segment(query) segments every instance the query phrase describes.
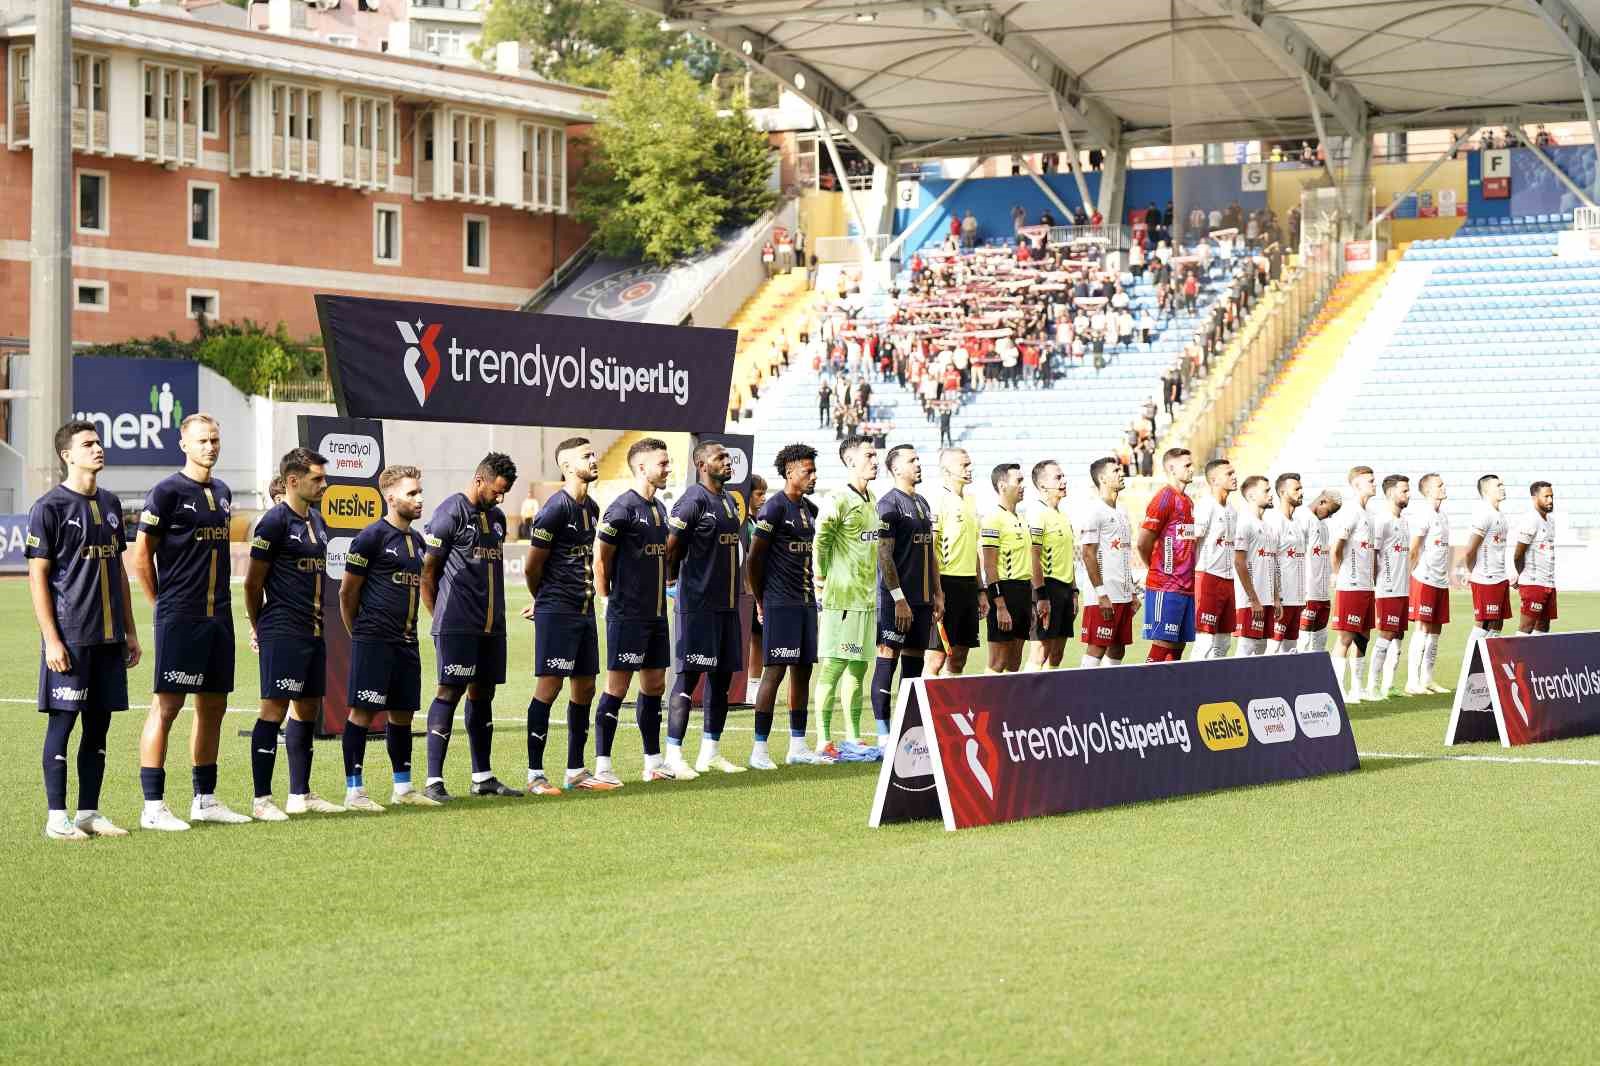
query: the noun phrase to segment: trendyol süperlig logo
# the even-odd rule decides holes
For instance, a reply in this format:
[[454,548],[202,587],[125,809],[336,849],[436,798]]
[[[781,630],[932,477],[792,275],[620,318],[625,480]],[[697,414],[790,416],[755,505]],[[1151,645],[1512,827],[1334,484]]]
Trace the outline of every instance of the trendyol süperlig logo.
[[[412,323],[397,320],[396,325],[408,347],[404,355],[403,365],[405,376],[420,407],[424,405],[439,377],[441,363],[435,343],[443,325],[437,323],[425,325],[419,318],[413,330]],[[419,364],[426,358],[426,368],[419,371]]]
[[951,717],[957,728],[965,737],[964,754],[967,765],[977,783],[991,801],[996,797],[992,770],[996,764],[996,755],[986,729],[987,712],[975,712],[970,709],[963,714],[955,714]]

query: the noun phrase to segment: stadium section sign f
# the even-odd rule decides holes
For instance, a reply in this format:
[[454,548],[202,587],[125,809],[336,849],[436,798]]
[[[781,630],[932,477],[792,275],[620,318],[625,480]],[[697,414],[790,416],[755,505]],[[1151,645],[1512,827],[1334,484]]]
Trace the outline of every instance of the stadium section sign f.
[[1503,747],[1600,733],[1600,631],[1480,638],[1465,657],[1445,738],[1445,744],[1498,740]]
[[902,686],[890,753],[881,771],[869,825],[938,817],[952,829],[1359,769],[1353,736],[1328,658],[1319,654],[1142,665],[1096,670],[918,679]]
[[737,331],[533,314],[446,305],[318,294],[316,300],[338,412],[343,416],[518,425],[571,425],[606,429],[703,430],[724,425],[737,339]]

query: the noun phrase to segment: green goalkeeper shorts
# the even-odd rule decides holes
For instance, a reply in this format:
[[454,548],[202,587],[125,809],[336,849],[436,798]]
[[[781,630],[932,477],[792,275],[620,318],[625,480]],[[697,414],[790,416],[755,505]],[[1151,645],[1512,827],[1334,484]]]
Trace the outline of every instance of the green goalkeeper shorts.
[[818,646],[818,658],[865,662],[874,659],[876,654],[875,638],[876,608],[842,610],[825,608],[821,612]]

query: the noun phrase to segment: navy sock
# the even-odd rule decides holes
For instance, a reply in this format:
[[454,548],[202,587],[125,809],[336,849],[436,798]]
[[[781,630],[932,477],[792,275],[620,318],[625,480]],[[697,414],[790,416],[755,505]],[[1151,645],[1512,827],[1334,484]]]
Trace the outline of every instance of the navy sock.
[[889,719],[896,664],[896,658],[880,656],[876,658],[872,679],[871,705],[874,718],[880,725],[880,732],[884,730]]
[[536,697],[530,700],[527,712],[527,728],[528,768],[537,771],[542,771],[544,754],[548,736],[551,703],[538,700]]
[[789,724],[791,738],[803,739],[807,735],[808,711],[805,705],[797,708],[791,707],[789,714]]
[[387,752],[392,768],[394,781],[398,784],[411,783],[411,763],[413,751],[413,741],[410,725],[399,725],[391,720],[385,725],[385,741]]
[[757,709],[754,714],[754,739],[758,742],[765,742],[770,734],[775,716],[774,711],[770,709],[764,711]]
[[341,745],[347,788],[363,786],[363,766],[368,730],[351,719],[346,721],[344,731],[341,738]]
[[707,686],[704,696],[704,731],[707,738],[713,740],[719,740],[726,723],[729,703],[729,690],[733,674],[729,672],[718,671],[709,675],[707,679]]
[[698,672],[679,673],[675,681],[668,706],[667,735],[669,745],[681,746],[686,735],[692,706],[692,694],[702,675]]
[[77,757],[77,768],[79,783],[78,810],[92,810],[98,808],[106,761],[106,744],[111,718],[111,711],[86,711],[81,714],[82,729]]
[[251,738],[251,762],[254,797],[268,797],[272,795],[274,770],[279,740],[279,727],[277,723],[258,718],[253,727]]
[[192,768],[192,787],[195,795],[215,795],[218,774],[218,768],[216,763],[196,765]]
[[140,773],[141,791],[145,802],[160,802],[164,797],[165,775],[164,768],[140,766]]
[[285,724],[285,744],[289,767],[289,795],[304,795],[310,792],[310,782],[313,757],[313,724],[290,717]]
[[468,737],[471,767],[473,773],[488,773],[491,769],[491,758],[493,725],[491,700],[474,699],[469,696],[466,701],[464,720]]
[[576,770],[584,767],[590,709],[589,704],[581,704],[569,700],[567,706],[568,746],[567,769]]
[[653,756],[660,754],[660,736],[663,695],[649,695],[641,693],[636,700],[636,717],[640,732],[644,754]]
[[48,810],[65,810],[68,774],[67,750],[69,738],[78,717],[78,711],[56,711],[48,715],[42,762]]
[[429,707],[427,715],[427,773],[429,779],[442,779],[451,734],[455,702],[435,699]]
[[596,705],[594,727],[597,756],[610,757],[617,729],[622,698],[608,693],[602,693]]
[[922,676],[924,660],[922,656],[902,655],[900,662],[902,682]]

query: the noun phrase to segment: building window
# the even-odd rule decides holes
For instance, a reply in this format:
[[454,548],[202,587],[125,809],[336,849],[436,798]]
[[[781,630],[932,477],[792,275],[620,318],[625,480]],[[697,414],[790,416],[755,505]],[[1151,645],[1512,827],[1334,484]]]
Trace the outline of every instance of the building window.
[[219,188],[216,184],[204,182],[189,182],[189,221],[188,243],[194,246],[217,247],[219,243],[219,210],[218,206]]
[[487,273],[489,269],[489,220],[486,216],[468,215],[464,217],[464,271],[475,273]]
[[380,265],[399,265],[401,261],[401,209],[398,205],[376,204],[374,211],[374,262]]
[[31,74],[31,49],[18,49],[14,54],[14,60],[16,71],[16,102],[24,106],[30,104]]
[[193,319],[204,318],[208,320],[216,320],[218,316],[219,294],[214,290],[187,289],[186,293],[187,307],[187,317]]
[[200,137],[200,78],[197,70],[145,62],[142,67],[144,135],[142,157],[160,163],[198,164]]
[[357,39],[354,35],[340,34],[328,34],[325,39],[328,44],[336,46],[351,48],[357,47]]
[[206,81],[202,87],[202,133],[208,136],[220,136],[220,127],[219,87],[216,81]]
[[109,234],[109,176],[107,172],[79,170],[78,174],[77,187],[77,232],[104,237]]
[[269,84],[270,128],[272,137],[270,173],[302,179],[319,177],[321,172],[319,129],[320,124],[321,92],[300,86],[277,82]]
[[107,281],[77,280],[74,284],[74,309],[83,311],[106,312],[109,306],[109,285]]
[[495,120],[491,116],[452,111],[449,116],[451,176],[450,194],[456,197],[484,200],[493,198],[495,193],[494,161],[495,157]]
[[386,99],[349,94],[341,96],[342,134],[341,176],[348,183],[382,189],[389,189],[394,149],[392,141],[393,103]]
[[453,29],[429,29],[425,36],[425,51],[441,57],[458,57],[464,54],[464,41],[462,31]]
[[526,206],[539,210],[564,212],[566,207],[565,168],[565,130],[530,124],[521,126],[522,140],[521,165],[522,202]]

